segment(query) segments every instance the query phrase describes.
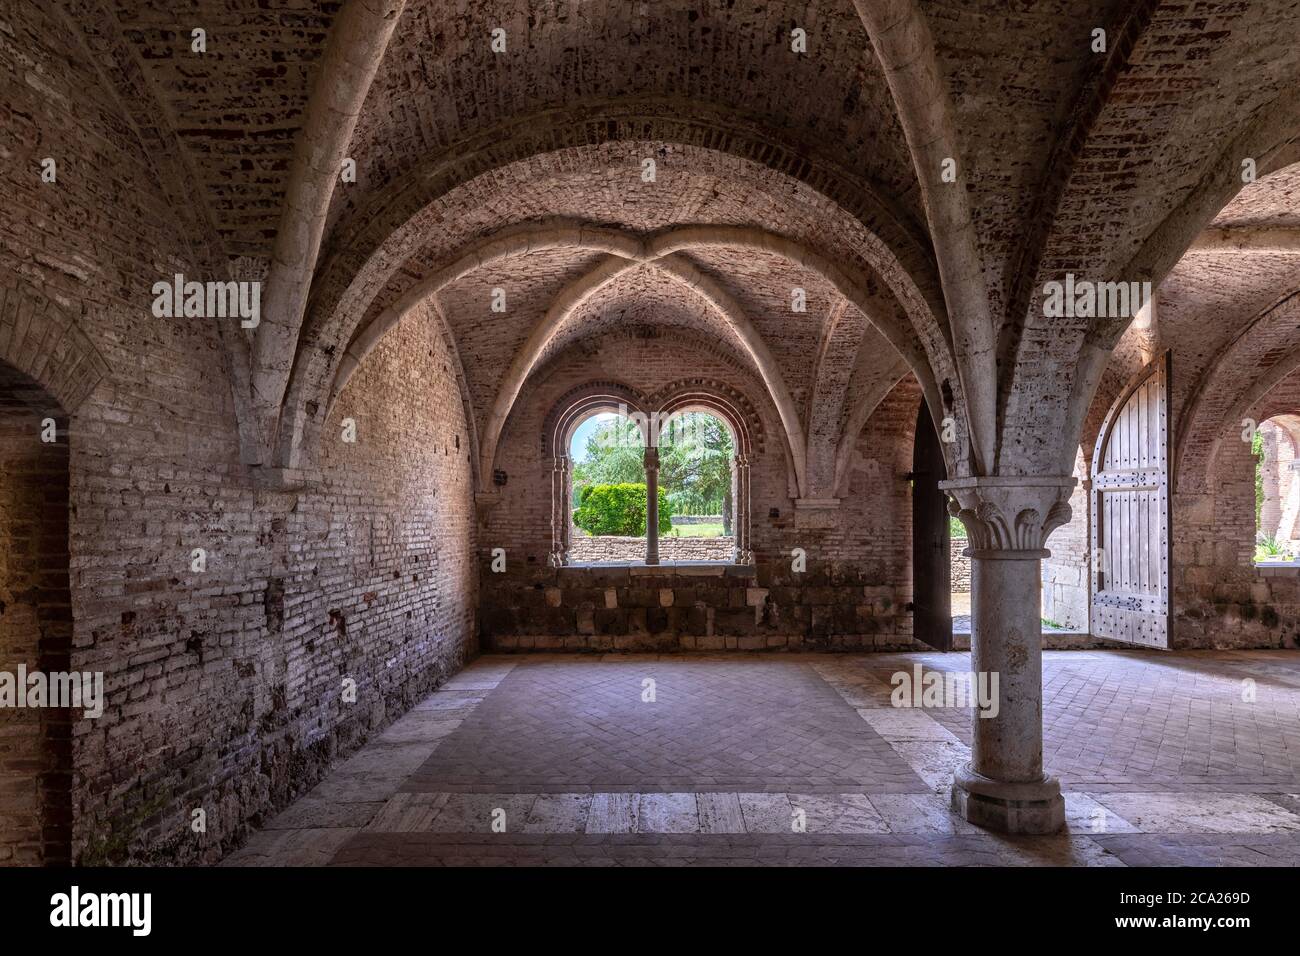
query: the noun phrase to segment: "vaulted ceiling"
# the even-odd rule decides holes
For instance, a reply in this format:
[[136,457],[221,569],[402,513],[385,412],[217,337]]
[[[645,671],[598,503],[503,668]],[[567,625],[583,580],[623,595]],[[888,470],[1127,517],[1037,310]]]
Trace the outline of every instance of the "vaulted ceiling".
[[[198,0],[168,5],[59,0],[140,131],[170,148],[155,150],[160,170],[182,184],[210,266],[267,280],[264,326],[229,341],[234,389],[244,397],[249,463],[291,465],[302,451],[302,423],[317,420],[383,331],[417,302],[435,306],[459,352],[472,416],[480,432],[498,431],[524,376],[609,330],[654,326],[704,336],[760,376],[800,448],[804,495],[831,494],[837,485],[835,459],[876,401],[910,368],[937,416],[953,416],[961,435],[947,450],[955,474],[1059,473],[1146,347],[1125,318],[1047,318],[1040,305],[1043,284],[1064,275],[1161,282],[1158,335],[1177,350],[1176,387],[1187,442],[1202,445],[1262,377],[1284,378],[1295,342],[1296,249],[1287,230],[1300,229],[1300,0],[1183,3],[1152,0],[904,0],[572,2],[557,0]],[[489,311],[493,289],[505,290],[506,312]],[[805,290],[807,311],[791,309],[793,289]],[[1247,160],[1259,181],[1242,182]]]

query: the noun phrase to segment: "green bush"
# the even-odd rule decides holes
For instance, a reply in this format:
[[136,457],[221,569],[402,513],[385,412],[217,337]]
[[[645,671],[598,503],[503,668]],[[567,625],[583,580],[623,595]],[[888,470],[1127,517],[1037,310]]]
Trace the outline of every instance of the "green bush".
[[[618,483],[585,486],[579,493],[579,506],[573,513],[574,524],[592,536],[640,536],[646,533],[646,485],[639,483]],[[671,530],[671,516],[665,491],[661,486],[658,490],[658,526],[661,534]]]

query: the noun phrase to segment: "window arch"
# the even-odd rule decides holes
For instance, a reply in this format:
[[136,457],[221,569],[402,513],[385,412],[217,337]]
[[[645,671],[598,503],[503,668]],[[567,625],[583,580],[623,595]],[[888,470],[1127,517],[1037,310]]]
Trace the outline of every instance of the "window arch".
[[[547,415],[542,437],[543,453],[552,463],[552,540],[550,563],[554,566],[608,562],[661,564],[662,539],[667,536],[667,560],[751,564],[749,465],[761,432],[754,409],[745,398],[724,385],[695,381],[677,384],[648,397],[616,382],[592,383],[568,392]],[[576,522],[599,527],[594,509],[603,502],[585,498],[593,470],[585,448],[573,448],[575,437],[588,442],[601,427],[624,448],[628,438],[639,438],[643,482],[644,546],[638,537],[617,534],[618,546],[598,546]],[[707,492],[696,495],[695,502],[725,502],[725,516],[717,515],[725,533],[707,546],[681,546],[682,539],[697,539],[702,535],[680,530],[665,509],[689,510],[685,485],[693,483]],[[629,456],[625,452],[612,455],[613,465],[599,473],[620,482],[631,475]],[[686,472],[695,467],[689,456],[708,462],[708,469],[695,468],[694,479],[707,470],[706,481],[683,480],[683,459]],[[670,463],[674,497],[660,485],[661,469],[668,454]],[[683,424],[702,429],[708,437],[684,434]],[[592,504],[584,511],[583,499]]]

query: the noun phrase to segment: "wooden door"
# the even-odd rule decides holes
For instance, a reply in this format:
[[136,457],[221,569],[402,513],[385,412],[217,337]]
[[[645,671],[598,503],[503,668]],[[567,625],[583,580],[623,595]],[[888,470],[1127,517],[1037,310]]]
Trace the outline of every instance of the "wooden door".
[[1093,635],[1142,646],[1168,647],[1172,604],[1170,592],[1172,558],[1169,393],[1172,357],[1168,351],[1134,380],[1111,408],[1101,430],[1092,463],[1091,514],[1092,571],[1091,628]]
[[913,625],[915,638],[938,650],[951,650],[953,635],[952,626],[948,511],[946,494],[937,487],[947,476],[938,433],[926,403],[922,400],[916,426],[912,480],[913,534]]

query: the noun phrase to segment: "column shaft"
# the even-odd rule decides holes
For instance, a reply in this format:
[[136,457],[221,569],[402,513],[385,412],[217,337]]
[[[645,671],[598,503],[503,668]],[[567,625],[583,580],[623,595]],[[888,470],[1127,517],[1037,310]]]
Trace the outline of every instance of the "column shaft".
[[972,557],[972,671],[976,674],[998,674],[998,710],[994,717],[973,717],[971,769],[984,776],[1010,782],[1036,783],[1043,781],[1042,744],[1042,665],[1039,585],[1041,562],[1037,556],[1019,559],[1011,552],[996,552]]
[[647,493],[646,512],[646,564],[656,566],[659,562],[658,533],[658,450],[654,448],[647,448],[644,457]]

